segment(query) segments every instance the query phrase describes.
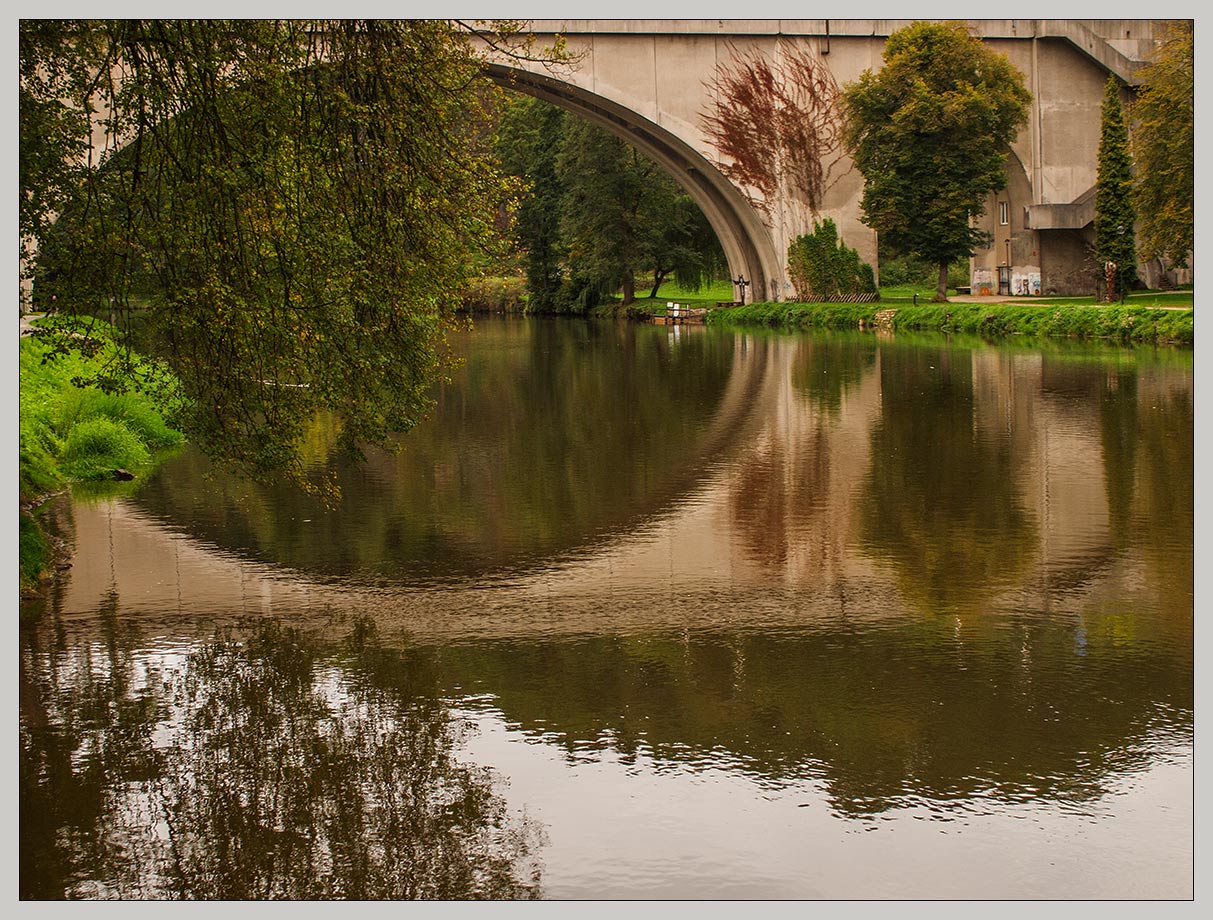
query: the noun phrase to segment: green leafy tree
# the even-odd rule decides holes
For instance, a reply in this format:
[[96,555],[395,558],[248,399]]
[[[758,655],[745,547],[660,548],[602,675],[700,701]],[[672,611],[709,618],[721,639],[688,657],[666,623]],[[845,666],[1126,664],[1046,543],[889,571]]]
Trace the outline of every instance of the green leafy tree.
[[524,181],[525,187],[515,214],[515,238],[523,253],[523,267],[529,291],[528,309],[538,312],[558,312],[564,306],[563,290],[567,252],[560,229],[564,185],[557,170],[556,162],[566,125],[566,117],[563,109],[531,97],[520,96],[511,102],[503,114],[497,147],[504,169]]
[[19,224],[21,235],[22,280],[32,279],[39,236],[43,236],[83,178],[89,144],[89,114],[71,101],[88,97],[101,56],[101,39],[84,23],[58,20],[22,20],[19,32],[19,98],[20,120],[19,149]]
[[647,265],[653,282],[647,297],[656,298],[662,283],[670,277],[676,277],[680,286],[689,290],[698,290],[713,277],[721,277],[727,273],[727,263],[714,232],[693,199],[660,169],[654,168],[647,170],[649,182],[640,213]]
[[861,203],[865,221],[901,252],[914,254],[939,266],[936,300],[946,300],[948,263],[967,255],[988,236],[970,225],[970,219],[982,213],[987,194],[1005,186],[1004,166],[1009,145],[1026,120],[1030,98],[1021,73],[1003,56],[985,47],[959,23],[918,22],[892,33],[886,44],[881,71],[865,71],[857,81],[845,86],[842,99],[846,142],[866,183]]
[[651,273],[650,297],[656,297],[661,284],[672,275],[686,288],[697,289],[707,280],[727,271],[727,264],[717,238],[698,206],[661,168],[615,136],[544,101],[522,97],[506,107],[496,148],[504,169],[521,180],[524,189],[514,216],[515,241],[521,252],[530,295],[528,309],[537,312],[581,312],[624,289],[626,302],[633,301],[641,274]]
[[591,299],[622,291],[624,305],[634,302],[639,274],[651,271],[654,282],[649,296],[655,296],[662,282],[672,274],[692,288],[724,264],[723,251],[700,209],[659,166],[613,135],[582,119],[568,119],[556,167],[564,187],[561,226],[568,252],[570,280],[586,305],[585,291],[593,292]]
[[577,265],[572,274],[583,281],[583,286],[594,285],[605,291],[622,290],[625,305],[635,300],[635,271],[642,260],[643,248],[638,219],[644,192],[644,176],[634,153],[623,141],[580,118],[569,122],[558,160],[558,168],[566,189],[561,225],[571,261]]
[[1194,64],[1193,23],[1189,20],[1174,24],[1155,57],[1139,74],[1142,80],[1136,101],[1129,110],[1134,122],[1132,150],[1137,169],[1135,192],[1136,211],[1140,216],[1142,255],[1148,258],[1165,257],[1174,265],[1185,268],[1194,243]]
[[1115,291],[1122,292],[1136,281],[1136,251],[1134,233],[1135,215],[1132,198],[1133,190],[1132,162],[1129,149],[1129,141],[1120,98],[1120,85],[1115,75],[1109,75],[1101,110],[1101,137],[1098,152],[1098,167],[1095,208],[1095,260],[1100,277],[1109,279],[1103,295],[1106,300],[1114,299]]
[[[429,390],[444,361],[444,341],[472,266],[497,236],[493,222],[510,188],[483,149],[495,126],[496,93],[487,91],[466,28],[448,21],[123,20],[122,22],[21,22],[21,229],[24,240],[37,239],[37,255],[28,267],[42,293],[55,295],[61,313],[113,316],[124,329],[139,315],[147,348],[175,370],[187,399],[177,423],[208,452],[260,475],[290,474],[304,482],[299,443],[306,422],[321,410],[341,420],[341,445],[353,454],[413,425],[427,411]],[[117,362],[99,382],[118,388],[132,379],[133,367]],[[65,323],[58,347],[77,348],[80,329]],[[48,233],[52,211],[62,214]]]

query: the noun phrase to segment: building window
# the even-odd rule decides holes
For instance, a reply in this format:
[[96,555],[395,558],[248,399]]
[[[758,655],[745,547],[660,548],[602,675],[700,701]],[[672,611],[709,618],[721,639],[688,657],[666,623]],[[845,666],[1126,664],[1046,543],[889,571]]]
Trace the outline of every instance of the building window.
[[1005,226],[1009,224],[1009,204],[1003,201],[999,203],[999,224]]

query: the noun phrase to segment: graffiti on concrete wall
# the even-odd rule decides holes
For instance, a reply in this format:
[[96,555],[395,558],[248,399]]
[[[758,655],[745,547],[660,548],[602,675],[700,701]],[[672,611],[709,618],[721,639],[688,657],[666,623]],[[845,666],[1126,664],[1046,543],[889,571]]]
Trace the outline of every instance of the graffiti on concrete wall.
[[993,269],[988,267],[975,267],[972,272],[971,283],[972,294],[988,296],[996,293],[997,289],[995,274]]
[[1033,266],[1013,267],[1011,275],[1011,294],[1018,296],[1039,296],[1041,292],[1041,277],[1040,268]]

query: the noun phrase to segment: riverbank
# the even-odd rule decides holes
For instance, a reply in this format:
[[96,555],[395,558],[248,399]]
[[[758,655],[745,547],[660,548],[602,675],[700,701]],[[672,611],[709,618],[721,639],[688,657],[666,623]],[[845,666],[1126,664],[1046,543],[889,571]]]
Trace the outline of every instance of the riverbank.
[[97,350],[88,358],[78,353],[55,355],[49,345],[32,335],[37,319],[22,316],[19,355],[19,584],[22,595],[36,592],[45,575],[62,562],[68,548],[48,535],[37,517],[46,500],[76,484],[90,483],[93,488],[111,489],[137,482],[158,465],[166,450],[182,443],[183,435],[166,422],[175,389],[175,381],[162,372],[149,372],[152,388],[113,394],[78,384],[98,375],[120,346],[111,328],[99,322],[89,331]]
[[1029,299],[1000,301],[990,298],[969,297],[948,302],[910,304],[891,302],[859,304],[837,303],[763,303],[709,310],[705,321],[712,324],[753,325],[793,328],[928,330],[995,336],[1017,335],[1093,339],[1191,346],[1194,340],[1193,309],[1116,304],[1106,305],[1059,303],[1041,303]]

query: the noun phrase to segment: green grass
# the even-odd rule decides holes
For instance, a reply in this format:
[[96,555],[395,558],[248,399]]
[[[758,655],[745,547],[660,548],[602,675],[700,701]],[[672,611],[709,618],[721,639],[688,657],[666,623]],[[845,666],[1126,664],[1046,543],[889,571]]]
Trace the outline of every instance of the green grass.
[[1095,306],[1090,298],[1059,302],[968,303],[959,301],[940,304],[906,302],[899,297],[872,304],[832,304],[768,303],[711,311],[707,317],[708,323],[845,329],[874,326],[877,312],[894,310],[889,326],[894,329],[933,330],[974,334],[986,337],[1013,335],[1072,338],[1191,345],[1194,339],[1192,309],[1156,309],[1150,300],[1133,300],[1123,305]]
[[[1126,306],[1192,308],[1194,304],[1194,295],[1191,289],[1171,291],[1145,291],[1129,293],[1126,297]],[[880,288],[881,302],[886,305],[899,305],[903,303],[913,303],[915,293],[919,303],[929,302],[936,291],[933,286],[919,285],[901,285]],[[1105,304],[1099,304],[1094,296],[1068,296],[1047,295],[1013,302],[1040,305],[1090,306],[1109,306]],[[948,297],[959,297],[951,289]]]
[[76,480],[96,480],[112,478],[114,470],[144,467],[150,462],[151,452],[135,432],[119,421],[101,415],[72,425],[65,439],[60,460],[60,469],[70,478]]
[[[19,491],[24,506],[73,482],[114,481],[114,470],[123,469],[139,477],[154,468],[159,452],[181,443],[184,437],[167,423],[164,415],[174,396],[173,381],[162,374],[150,374],[161,383],[154,394],[145,389],[113,394],[75,383],[101,372],[117,347],[111,329],[102,323],[92,332],[102,345],[91,359],[76,353],[54,355],[48,345],[35,338],[22,338],[19,349]],[[49,563],[50,548],[33,515],[22,511],[19,547],[22,590],[30,587]],[[151,367],[142,361],[139,365],[145,370]]]
[[[648,295],[652,285],[637,284],[636,299],[628,313],[634,315],[665,315],[667,302],[675,301],[685,306],[715,308],[719,302],[732,302],[734,298],[734,287],[730,281],[715,281],[697,291],[688,290],[679,286],[675,280],[663,282],[659,289],[657,297],[649,299]],[[606,312],[617,313],[620,308],[620,302],[617,298],[604,305]]]

